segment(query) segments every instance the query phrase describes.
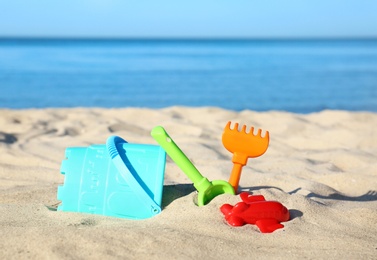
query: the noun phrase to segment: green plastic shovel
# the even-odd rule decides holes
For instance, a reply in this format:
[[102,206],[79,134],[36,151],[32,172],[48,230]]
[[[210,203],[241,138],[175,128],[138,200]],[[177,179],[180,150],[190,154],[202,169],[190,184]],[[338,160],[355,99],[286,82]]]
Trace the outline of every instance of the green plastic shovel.
[[171,158],[179,167],[190,179],[193,183],[198,192],[197,204],[200,206],[206,205],[208,203],[215,197],[221,194],[227,193],[234,195],[235,193],[234,189],[228,182],[221,180],[216,180],[211,182],[200,173],[187,157],[175,143],[172,139],[167,133],[163,127],[157,125],[151,132],[151,136],[155,139]]

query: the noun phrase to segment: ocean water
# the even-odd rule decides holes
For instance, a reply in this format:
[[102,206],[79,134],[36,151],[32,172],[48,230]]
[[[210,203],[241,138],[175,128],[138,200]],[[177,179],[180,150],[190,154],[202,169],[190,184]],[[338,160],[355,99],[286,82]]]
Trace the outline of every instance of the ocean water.
[[60,107],[138,107],[159,108],[177,105],[190,106],[215,106],[238,111],[246,109],[260,111],[281,110],[299,113],[307,113],[330,109],[377,112],[377,40],[95,40],[1,39],[0,44],[0,107],[14,109]]

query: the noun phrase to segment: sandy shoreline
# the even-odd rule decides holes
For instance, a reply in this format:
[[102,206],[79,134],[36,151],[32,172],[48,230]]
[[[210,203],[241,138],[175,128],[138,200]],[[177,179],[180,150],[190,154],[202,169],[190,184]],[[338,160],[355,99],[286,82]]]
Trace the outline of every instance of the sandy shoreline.
[[[31,258],[36,259],[81,258],[161,259],[191,259],[195,258],[224,259],[258,258],[267,259],[326,259],[330,258],[365,259],[375,259],[377,252],[377,114],[364,112],[326,111],[305,115],[274,111],[268,112],[241,111],[237,112],[214,108],[171,107],[157,110],[133,108],[123,109],[78,108],[70,109],[18,110],[0,109],[0,254],[3,259]],[[193,203],[195,192],[190,181],[168,157],[166,166],[163,199],[163,212],[150,219],[139,221],[76,213],[50,211],[47,207],[58,203],[56,196],[57,186],[63,183],[64,177],[59,171],[66,147],[105,143],[108,136],[117,134],[132,143],[157,144],[149,134],[153,126],[162,125],[202,173],[210,180],[228,180],[232,166],[230,153],[222,146],[221,137],[225,125],[229,120],[270,131],[270,147],[263,156],[249,160],[242,173],[240,184],[242,189],[282,203],[290,210],[292,219],[284,223],[285,227],[270,234],[261,234],[256,226],[251,225],[235,228],[226,224],[218,208],[225,203],[235,204],[240,201],[238,196],[224,195],[217,197],[208,206],[198,207]]]

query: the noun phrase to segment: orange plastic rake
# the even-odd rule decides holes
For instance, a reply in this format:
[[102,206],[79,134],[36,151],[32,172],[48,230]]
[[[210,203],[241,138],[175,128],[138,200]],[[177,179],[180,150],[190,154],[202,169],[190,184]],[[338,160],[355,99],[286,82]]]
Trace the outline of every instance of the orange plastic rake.
[[229,181],[229,182],[233,187],[236,193],[237,193],[242,167],[247,164],[248,158],[253,158],[258,157],[264,154],[268,148],[269,142],[269,134],[268,130],[263,138],[262,135],[262,130],[258,129],[257,135],[254,135],[254,127],[252,127],[248,133],[246,130],[246,125],[243,125],[241,132],[238,130],[239,124],[235,123],[234,127],[232,130],[230,120],[225,127],[222,137],[222,141],[225,148],[233,154],[232,162],[234,163],[233,167]]

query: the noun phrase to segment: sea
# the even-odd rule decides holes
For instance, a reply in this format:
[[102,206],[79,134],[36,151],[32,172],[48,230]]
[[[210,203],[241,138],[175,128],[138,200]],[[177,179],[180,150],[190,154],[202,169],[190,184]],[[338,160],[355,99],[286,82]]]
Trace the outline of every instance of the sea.
[[120,108],[127,107],[160,108],[172,106],[184,106],[197,107],[212,106],[237,111],[245,110],[266,111],[276,110],[307,114],[327,109],[377,112],[377,39],[211,39],[63,39],[1,38],[0,43],[0,108],[19,109],[39,108],[88,107]]

